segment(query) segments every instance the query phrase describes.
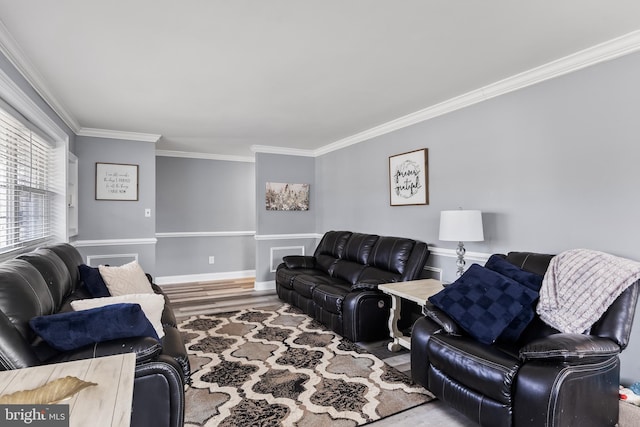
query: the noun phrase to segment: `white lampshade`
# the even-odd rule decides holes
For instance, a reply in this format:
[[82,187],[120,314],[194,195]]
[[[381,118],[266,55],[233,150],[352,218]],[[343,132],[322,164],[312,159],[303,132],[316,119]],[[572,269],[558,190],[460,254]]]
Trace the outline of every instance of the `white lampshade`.
[[441,211],[439,235],[439,240],[446,241],[454,241],[463,242],[484,241],[482,218],[481,210],[448,210],[446,211]]

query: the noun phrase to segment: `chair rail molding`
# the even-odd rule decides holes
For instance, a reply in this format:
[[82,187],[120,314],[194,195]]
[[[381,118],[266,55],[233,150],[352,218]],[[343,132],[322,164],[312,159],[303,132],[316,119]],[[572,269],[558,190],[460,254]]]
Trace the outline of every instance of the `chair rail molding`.
[[154,245],[158,242],[156,238],[136,238],[132,239],[113,239],[91,240],[77,240],[70,243],[76,247],[88,247],[111,246],[136,245]]
[[255,234],[255,240],[261,241],[276,240],[282,240],[305,239],[321,239],[323,236],[323,234],[315,233],[299,233],[295,234],[279,234],[263,235]]
[[[429,246],[429,250],[432,255],[454,258],[457,258],[457,254],[455,249],[451,249]],[[476,261],[480,262],[485,263],[492,254],[480,252],[471,252],[467,251],[465,254],[464,259],[470,261]]]
[[251,236],[255,236],[255,231],[203,231],[199,232],[159,232],[155,234],[156,238],[169,238],[192,237],[230,237]]

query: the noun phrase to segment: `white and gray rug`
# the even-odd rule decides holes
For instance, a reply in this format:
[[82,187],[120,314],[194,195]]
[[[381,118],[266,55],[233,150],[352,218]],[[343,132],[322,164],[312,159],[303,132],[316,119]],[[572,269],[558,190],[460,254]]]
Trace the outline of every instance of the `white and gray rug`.
[[244,310],[230,313],[193,316],[181,322],[179,327],[184,336],[192,365],[193,383],[186,391],[185,426],[327,426],[346,427],[366,424],[430,401],[434,398],[426,389],[412,383],[408,377],[361,348],[331,331],[296,308],[283,303],[280,307]]

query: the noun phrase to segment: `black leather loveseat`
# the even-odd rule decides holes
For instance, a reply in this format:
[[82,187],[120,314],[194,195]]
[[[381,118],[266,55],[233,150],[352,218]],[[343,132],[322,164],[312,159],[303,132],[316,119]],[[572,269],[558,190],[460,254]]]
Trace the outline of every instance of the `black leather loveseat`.
[[301,309],[314,318],[353,342],[378,340],[389,337],[388,323],[390,298],[377,289],[378,284],[419,279],[429,253],[428,247],[425,243],[406,238],[390,237],[341,231],[329,231],[324,235],[312,256],[286,256],[276,270],[276,287],[278,295],[281,299]]
[[[517,340],[513,342],[498,340],[491,344],[484,344],[473,338],[445,313],[428,301],[424,309],[425,315],[413,325],[411,345],[411,368],[413,380],[432,391],[436,396],[482,426],[557,426],[615,426],[618,420],[619,402],[618,393],[620,364],[618,354],[628,345],[640,284],[636,281],[627,288],[585,333],[562,333],[543,322],[536,314]],[[543,276],[553,256],[524,252],[512,252],[507,255],[493,255],[527,272]]]
[[[161,320],[165,335],[161,341],[150,337],[125,338],[102,342],[67,351],[58,351],[51,347],[30,328],[29,321],[34,318],[72,310],[70,304],[73,300],[92,298],[80,278],[79,267],[84,262],[78,251],[70,244],[56,244],[24,254],[0,264],[0,370],[6,370],[132,352],[136,353],[136,365],[131,426],[157,426],[178,427],[183,425],[184,413],[184,385],[189,382],[190,368],[184,345],[176,326],[176,320],[165,296],[165,305]],[[161,289],[152,283],[153,292],[162,294]]]

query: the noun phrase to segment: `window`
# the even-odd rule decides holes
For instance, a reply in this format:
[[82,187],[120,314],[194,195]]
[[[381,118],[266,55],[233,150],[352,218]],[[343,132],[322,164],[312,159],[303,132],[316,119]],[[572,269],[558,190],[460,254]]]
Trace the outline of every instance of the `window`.
[[35,246],[53,238],[54,201],[56,194],[53,190],[52,167],[54,152],[53,146],[46,140],[7,110],[0,108],[0,254],[22,248]]

